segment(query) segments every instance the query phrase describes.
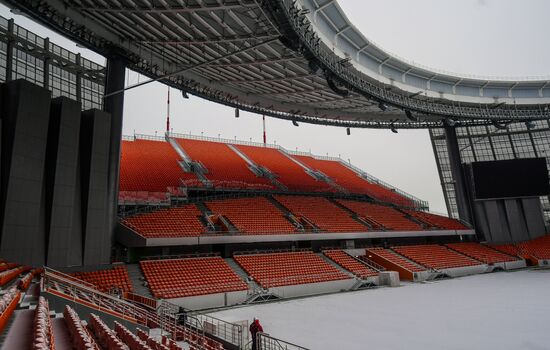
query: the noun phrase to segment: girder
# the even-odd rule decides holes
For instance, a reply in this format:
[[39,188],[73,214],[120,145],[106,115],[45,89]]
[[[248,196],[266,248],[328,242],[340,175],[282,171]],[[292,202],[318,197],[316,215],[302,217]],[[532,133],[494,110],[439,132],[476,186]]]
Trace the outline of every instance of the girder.
[[[436,98],[425,91],[404,91],[400,85],[420,69],[413,67],[404,69],[400,81],[388,82],[365,74],[355,62],[366,54],[377,56],[379,76],[383,75],[386,69],[400,64],[396,59],[378,50],[374,55],[372,43],[351,42],[348,34],[356,29],[349,23],[337,27],[329,12],[337,5],[337,1],[329,1],[320,6],[312,0],[298,0],[299,9],[294,2],[285,0],[260,1],[252,0],[230,1],[213,0],[173,1],[157,0],[127,1],[79,0],[0,0],[23,11],[55,30],[104,55],[115,53],[128,60],[128,67],[148,76],[153,81],[159,81],[199,96],[231,106],[284,119],[351,127],[396,128],[442,127],[445,120],[470,125],[488,124],[493,120],[530,120],[550,117],[547,104],[517,104],[512,109],[507,102],[473,103]],[[343,57],[340,52],[330,50],[325,41],[315,31],[315,21],[325,20],[334,27],[336,42],[345,41],[357,50],[356,54]],[[458,90],[468,81],[458,78],[453,81],[453,90]],[[427,75],[428,86],[442,77],[438,74]],[[408,119],[403,110],[415,113],[415,120]],[[541,96],[546,94],[546,83],[539,86]],[[513,91],[523,85],[511,84],[506,89]],[[480,90],[494,86],[493,82],[487,81]],[[377,107],[380,102],[386,104],[385,112]],[[340,95],[341,90],[350,92],[344,97]],[[328,80],[340,90],[335,92]],[[311,10],[307,16],[303,8]]]

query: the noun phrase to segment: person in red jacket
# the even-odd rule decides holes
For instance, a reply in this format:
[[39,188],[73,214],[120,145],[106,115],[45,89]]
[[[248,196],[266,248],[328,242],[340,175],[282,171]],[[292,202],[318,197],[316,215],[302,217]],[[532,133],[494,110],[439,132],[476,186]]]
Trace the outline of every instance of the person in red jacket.
[[258,319],[254,319],[254,320],[250,326],[249,329],[252,336],[252,350],[257,350],[257,338],[256,336],[258,332],[263,332],[263,328],[260,323]]

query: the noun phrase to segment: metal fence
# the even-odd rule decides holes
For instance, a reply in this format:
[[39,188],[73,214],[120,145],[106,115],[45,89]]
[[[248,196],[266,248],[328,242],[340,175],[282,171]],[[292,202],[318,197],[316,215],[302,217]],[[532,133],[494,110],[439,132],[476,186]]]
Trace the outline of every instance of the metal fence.
[[268,334],[259,332],[257,335],[257,349],[260,350],[309,350],[309,349],[277,338],[273,337]]

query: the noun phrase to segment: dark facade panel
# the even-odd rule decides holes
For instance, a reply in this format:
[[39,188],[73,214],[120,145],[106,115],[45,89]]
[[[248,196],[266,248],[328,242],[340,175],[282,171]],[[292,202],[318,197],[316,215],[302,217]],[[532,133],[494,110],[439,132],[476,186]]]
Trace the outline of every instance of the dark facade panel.
[[81,265],[82,261],[82,232],[80,198],[79,145],[81,112],[79,103],[64,97],[53,99],[50,117],[50,123],[47,154],[46,187],[47,218],[46,227],[49,239],[48,246],[47,262],[49,266],[58,267]]
[[98,110],[90,110],[82,112],[80,138],[81,179],[82,209],[83,251],[83,265],[90,265],[106,264],[110,262],[112,238],[112,233],[109,227],[109,219],[111,214],[108,210],[108,193],[109,159],[111,118],[109,114]]
[[46,149],[50,107],[50,92],[24,80],[18,80],[6,83],[4,92],[2,140],[2,198],[1,202],[2,222],[2,234],[0,248],[0,254],[4,259],[31,265],[41,265],[45,263],[45,248],[46,244],[45,221],[45,197],[44,176]]

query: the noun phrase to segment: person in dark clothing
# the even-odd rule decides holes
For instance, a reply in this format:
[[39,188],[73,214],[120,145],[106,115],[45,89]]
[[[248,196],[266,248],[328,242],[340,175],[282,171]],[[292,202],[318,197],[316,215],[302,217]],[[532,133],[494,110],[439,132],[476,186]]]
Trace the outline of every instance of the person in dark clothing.
[[182,307],[179,307],[178,318],[178,324],[183,326],[186,324],[187,314],[186,310]]
[[252,336],[252,350],[257,350],[257,337],[256,337],[258,332],[263,332],[263,328],[260,323],[258,319],[254,319],[254,320],[250,326],[249,329]]

